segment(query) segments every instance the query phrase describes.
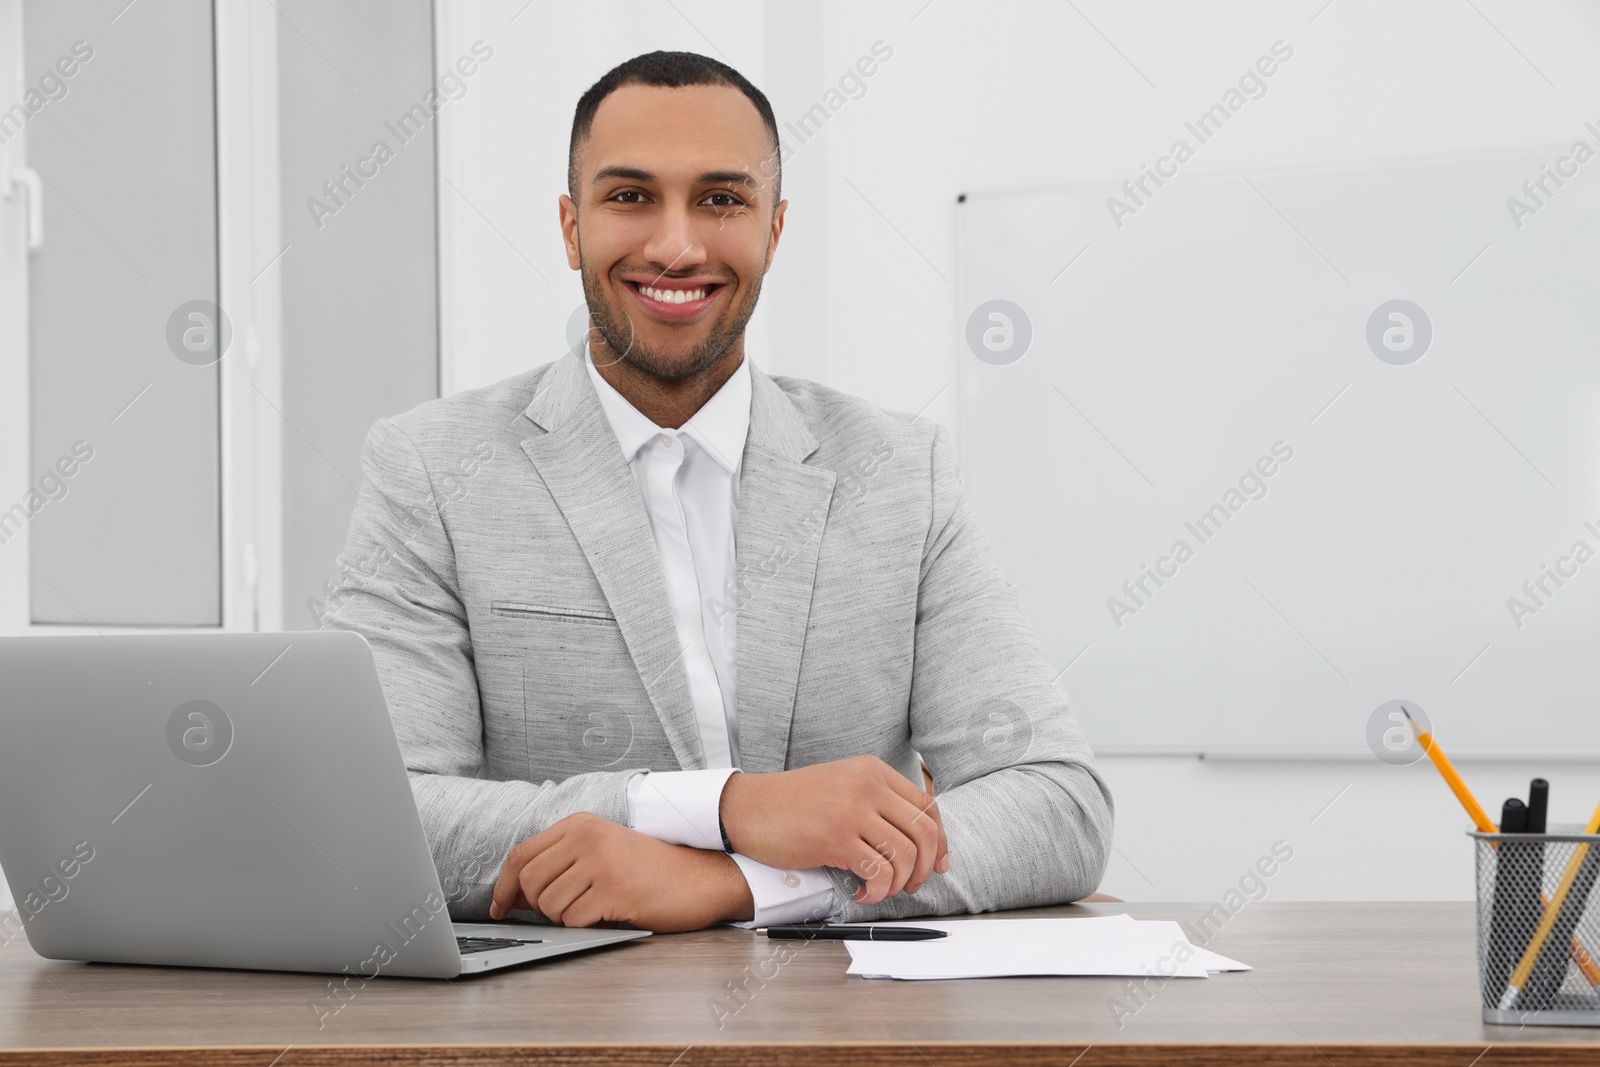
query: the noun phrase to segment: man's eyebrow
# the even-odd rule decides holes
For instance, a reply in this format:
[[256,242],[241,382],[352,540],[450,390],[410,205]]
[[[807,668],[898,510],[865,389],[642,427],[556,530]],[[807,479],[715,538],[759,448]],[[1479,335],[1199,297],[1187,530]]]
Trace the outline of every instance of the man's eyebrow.
[[[612,165],[600,169],[592,180],[592,184],[600,184],[607,181],[616,180],[636,181],[646,183],[656,183],[660,180],[657,175],[641,168],[624,165]],[[752,190],[759,189],[759,182],[749,173],[737,170],[719,170],[701,173],[696,180],[697,185],[721,184],[741,186]]]

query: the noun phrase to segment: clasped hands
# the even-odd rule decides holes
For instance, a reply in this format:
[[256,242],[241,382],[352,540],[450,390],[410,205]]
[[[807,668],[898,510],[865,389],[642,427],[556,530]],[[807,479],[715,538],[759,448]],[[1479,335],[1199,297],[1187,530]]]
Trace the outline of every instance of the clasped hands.
[[[731,775],[721,795],[720,812],[728,839],[735,852],[769,866],[783,868],[833,867],[853,871],[863,882],[854,899],[861,904],[874,904],[900,892],[916,892],[932,874],[949,871],[948,845],[935,800],[877,757],[863,756],[783,772]],[[753,918],[753,901],[743,874],[728,854],[665,843],[590,813],[573,813],[511,849],[494,887],[490,915],[497,921],[513,910],[536,909],[554,923],[576,928],[617,921],[657,932],[675,932]]]

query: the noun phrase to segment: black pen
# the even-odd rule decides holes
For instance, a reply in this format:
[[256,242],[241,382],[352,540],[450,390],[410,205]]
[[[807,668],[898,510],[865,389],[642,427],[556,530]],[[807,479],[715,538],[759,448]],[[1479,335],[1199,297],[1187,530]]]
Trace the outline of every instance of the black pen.
[[1542,778],[1534,778],[1530,784],[1530,793],[1527,805],[1527,818],[1526,833],[1546,834],[1549,787],[1548,781]]
[[[1497,844],[1492,896],[1490,950],[1482,971],[1487,1000],[1497,1003],[1518,960],[1524,952],[1542,911],[1539,895],[1541,885],[1539,857],[1543,845],[1503,840]],[[1528,808],[1520,798],[1513,797],[1504,801],[1499,830],[1504,836],[1528,833]]]
[[798,924],[794,925],[776,925],[755,930],[756,934],[763,934],[770,939],[793,940],[825,940],[832,941],[855,940],[884,941],[919,941],[948,937],[948,932],[929,928],[885,926],[812,925]]

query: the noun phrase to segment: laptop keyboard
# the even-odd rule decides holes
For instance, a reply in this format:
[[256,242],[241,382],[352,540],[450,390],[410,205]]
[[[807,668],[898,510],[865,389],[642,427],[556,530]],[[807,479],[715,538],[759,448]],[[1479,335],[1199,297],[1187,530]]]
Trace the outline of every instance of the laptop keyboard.
[[544,943],[538,939],[521,939],[494,937],[466,937],[458,936],[456,940],[459,952],[464,955],[526,945]]

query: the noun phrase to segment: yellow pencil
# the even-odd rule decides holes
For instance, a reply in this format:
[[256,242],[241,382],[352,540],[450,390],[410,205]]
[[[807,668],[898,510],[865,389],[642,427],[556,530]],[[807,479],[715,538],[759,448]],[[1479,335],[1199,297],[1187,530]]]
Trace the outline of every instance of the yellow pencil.
[[[1485,833],[1497,834],[1500,830],[1477,801],[1449,759],[1434,741],[1430,731],[1423,730],[1403,705],[1402,710],[1417,740],[1473,821],[1478,830]],[[1574,935],[1570,945],[1571,955],[1592,987],[1600,988],[1600,969]],[[1545,906],[1540,928],[1545,932],[1537,935],[1528,948],[1535,960],[1538,954],[1537,945],[1541,944],[1550,931],[1544,925],[1553,926],[1560,904],[1554,906],[1541,892],[1541,899]],[[1569,867],[1569,875],[1573,874],[1582,858],[1581,851]],[[1520,964],[1517,973],[1522,974],[1521,982],[1513,980],[1519,990],[1527,975]],[[1516,993],[1508,988],[1506,996],[1514,997]],[[1527,962],[1527,972],[1531,974],[1532,964]],[[1563,883],[1570,889],[1570,876]],[[1596,828],[1591,826],[1587,833],[1596,833]],[[1524,964],[1529,959],[1525,953]]]
[[1402,710],[1415,735],[1416,739],[1480,831],[1486,833],[1498,833],[1499,829],[1479,804],[1449,759],[1434,742],[1430,732],[1422,729],[1406,708],[1402,705]]
[[[1529,980],[1542,948],[1566,903],[1574,882],[1590,848],[1588,843],[1577,845],[1563,874],[1551,903],[1546,908],[1523,956],[1512,976],[1499,1004],[1500,1009],[1511,1008]],[[1597,807],[1584,832],[1588,836],[1600,832],[1600,806]]]

